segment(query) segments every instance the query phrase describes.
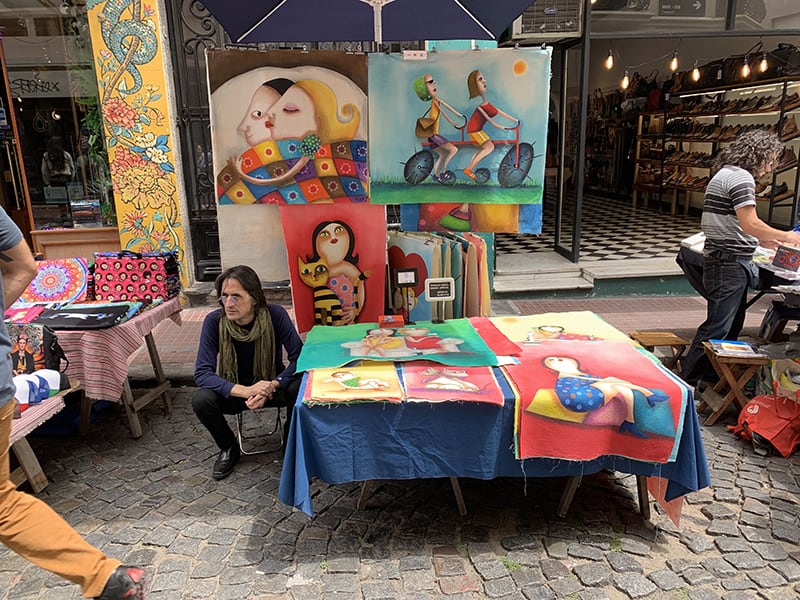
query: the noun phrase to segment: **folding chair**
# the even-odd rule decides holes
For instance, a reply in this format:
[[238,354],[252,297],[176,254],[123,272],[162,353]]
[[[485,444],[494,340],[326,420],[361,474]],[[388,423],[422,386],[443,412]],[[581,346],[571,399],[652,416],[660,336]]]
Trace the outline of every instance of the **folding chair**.
[[[272,430],[266,434],[252,435],[247,438],[244,434],[243,415],[246,413],[256,413],[256,411],[247,410],[240,413],[236,414],[237,439],[241,454],[246,455],[254,455],[273,452],[281,449],[285,443],[284,436],[283,421],[281,411],[284,407],[278,406],[258,408],[258,412],[268,409],[274,408],[276,412],[276,417],[274,426]],[[279,436],[279,443],[277,447],[269,446],[260,447],[259,445],[253,446],[249,449],[245,449],[245,441],[250,442],[257,439],[264,439],[272,436],[277,432]],[[253,419],[258,419],[260,424],[262,421],[261,416],[257,414]],[[253,430],[252,425],[247,429]]]

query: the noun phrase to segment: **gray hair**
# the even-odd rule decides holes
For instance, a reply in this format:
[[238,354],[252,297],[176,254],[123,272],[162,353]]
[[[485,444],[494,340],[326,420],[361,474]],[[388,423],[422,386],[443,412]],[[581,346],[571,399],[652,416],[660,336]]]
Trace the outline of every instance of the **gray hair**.
[[754,177],[759,175],[769,164],[777,160],[781,155],[784,147],[779,137],[775,134],[765,129],[752,129],[742,133],[731,143],[720,151],[715,158],[712,170],[712,175],[726,165],[736,166],[750,172]]

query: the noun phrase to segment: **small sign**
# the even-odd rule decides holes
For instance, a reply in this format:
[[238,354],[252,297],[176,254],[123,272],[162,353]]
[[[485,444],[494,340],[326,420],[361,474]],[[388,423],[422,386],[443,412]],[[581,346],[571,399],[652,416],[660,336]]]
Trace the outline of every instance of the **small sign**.
[[0,128],[7,128],[9,127],[6,110],[4,108],[0,108]]
[[773,259],[772,264],[777,267],[788,271],[797,272],[800,267],[800,249],[784,246],[779,246]]
[[412,287],[416,285],[418,281],[417,268],[404,268],[394,270],[394,279],[395,287]]
[[451,277],[443,278],[430,278],[425,280],[425,296],[428,301],[451,301],[455,299],[455,280]]
[[660,0],[659,7],[659,16],[678,16],[705,17],[706,13],[706,0]]

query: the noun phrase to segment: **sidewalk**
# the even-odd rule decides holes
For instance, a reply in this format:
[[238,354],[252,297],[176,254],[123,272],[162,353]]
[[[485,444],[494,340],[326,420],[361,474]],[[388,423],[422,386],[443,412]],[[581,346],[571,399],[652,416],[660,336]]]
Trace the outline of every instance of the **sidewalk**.
[[[166,415],[158,402],[142,410],[143,437],[131,439],[124,412],[102,414],[85,437],[30,439],[51,484],[39,495],[93,543],[126,563],[146,565],[150,576],[150,600],[352,600],[611,599],[790,599],[800,595],[800,458],[760,457],[723,427],[735,417],[732,413],[701,431],[714,487],[687,496],[678,528],[653,503],[651,520],[645,522],[637,512],[635,477],[609,471],[585,476],[565,520],[556,516],[564,479],[506,478],[489,481],[460,479],[468,514],[460,517],[448,480],[376,481],[364,509],[358,509],[360,484],[327,485],[316,480],[311,487],[317,515],[312,520],[276,499],[282,464],[278,453],[244,457],[230,477],[218,483],[209,476],[217,451],[207,432],[199,425],[190,407],[192,387],[181,387],[190,377],[202,319],[211,307],[185,309],[182,328],[165,321],[155,332],[167,374],[176,385],[173,411]],[[622,330],[664,329],[690,335],[704,316],[704,303],[697,297],[652,298],[634,297],[591,300],[498,301],[495,314],[591,310]],[[80,599],[79,590],[0,547],[0,600]],[[762,300],[748,315],[748,329],[756,327],[768,301]],[[146,376],[147,354],[138,354],[130,371]]]

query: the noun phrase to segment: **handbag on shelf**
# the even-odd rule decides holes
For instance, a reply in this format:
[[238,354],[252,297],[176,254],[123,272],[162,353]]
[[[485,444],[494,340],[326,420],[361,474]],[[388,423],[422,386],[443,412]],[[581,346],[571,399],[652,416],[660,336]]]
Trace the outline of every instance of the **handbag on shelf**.
[[764,73],[758,72],[758,79],[771,79],[788,76],[794,76],[800,74],[800,48],[795,45],[787,43],[779,43],[777,48],[767,54],[767,69]]
[[94,266],[93,270],[95,299],[107,301],[139,301],[147,304],[158,299],[167,300],[178,295],[181,286],[178,261],[174,252],[146,253],[120,252],[94,253]]
[[435,119],[428,117],[430,111],[430,107],[423,115],[422,117],[417,118],[416,122],[415,133],[416,137],[427,138],[434,134]]

